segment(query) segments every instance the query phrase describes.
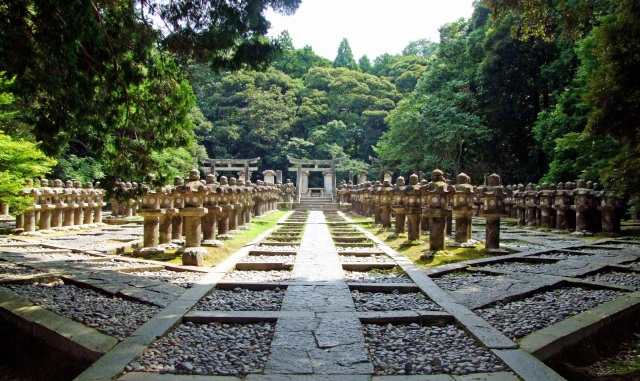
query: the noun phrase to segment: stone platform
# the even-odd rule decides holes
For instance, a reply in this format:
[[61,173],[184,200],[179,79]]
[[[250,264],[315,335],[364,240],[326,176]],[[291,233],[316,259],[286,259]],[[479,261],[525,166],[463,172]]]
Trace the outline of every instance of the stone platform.
[[[275,231],[268,231],[215,267],[200,269],[111,255],[140,240],[141,226],[124,226],[44,239],[0,238],[0,313],[4,319],[76,358],[94,362],[77,380],[378,380],[559,380],[564,379],[542,362],[621,317],[637,314],[640,307],[640,278],[635,267],[640,265],[640,241],[619,239],[596,241],[512,228],[504,229],[505,245],[515,253],[423,270],[339,213],[315,211],[296,211],[284,216]],[[131,311],[146,311],[126,314],[119,309],[125,303]],[[481,228],[473,236],[481,239]]]

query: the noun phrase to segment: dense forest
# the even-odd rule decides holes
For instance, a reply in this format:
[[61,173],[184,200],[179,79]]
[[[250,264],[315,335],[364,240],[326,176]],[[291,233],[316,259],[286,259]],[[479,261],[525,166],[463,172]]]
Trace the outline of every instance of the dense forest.
[[[343,168],[376,176],[379,165],[371,165],[370,156],[378,157],[386,168],[401,174],[440,168],[451,177],[465,171],[477,184],[488,171],[500,174],[504,183],[553,182],[584,179],[602,183],[640,205],[640,135],[640,4],[631,0],[554,0],[544,1],[486,0],[475,3],[473,16],[440,26],[440,41],[419,40],[410,43],[401,54],[354,58],[347,38],[338,45],[333,62],[317,55],[311,46],[295,47],[286,31],[276,39],[267,38],[268,23],[263,14],[268,6],[285,13],[295,12],[300,0],[252,0],[242,4],[221,0],[206,2],[206,8],[190,7],[190,0],[165,3],[116,1],[110,5],[88,7],[59,0],[45,6],[38,3],[0,3],[0,147],[40,142],[27,148],[41,151],[58,162],[39,156],[28,165],[18,165],[15,157],[0,159],[0,183],[18,184],[23,176],[41,176],[67,178],[110,181],[119,178],[137,178],[154,171],[162,182],[195,166],[201,158],[261,158],[261,169],[287,169],[287,155],[316,159],[348,157]],[[163,18],[166,28],[153,27],[149,13]]]

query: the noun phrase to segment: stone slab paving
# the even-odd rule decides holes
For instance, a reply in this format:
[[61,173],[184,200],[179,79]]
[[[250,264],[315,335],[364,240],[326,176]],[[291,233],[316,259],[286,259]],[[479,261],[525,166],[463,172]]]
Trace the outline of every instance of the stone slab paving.
[[[271,354],[265,368],[265,375],[302,375],[306,374],[325,375],[367,375],[373,373],[373,366],[367,354],[361,324],[355,313],[355,307],[345,280],[338,253],[333,244],[323,213],[311,211],[290,280],[293,284],[288,287],[283,300],[282,311],[314,312],[314,317],[309,319],[290,318],[286,317],[278,319],[271,347]],[[317,282],[312,285],[296,285],[295,282]],[[349,313],[337,316],[333,313]],[[320,316],[315,313],[326,313]]]
[[[311,212],[304,224],[304,233],[299,243],[258,247],[260,240],[268,242],[267,233],[194,281],[189,289],[156,279],[140,278],[119,268],[104,269],[63,260],[44,260],[36,254],[14,253],[0,254],[6,266],[31,266],[37,272],[20,276],[35,279],[41,272],[115,295],[159,306],[161,311],[118,344],[112,338],[73,321],[80,344],[69,347],[86,351],[94,341],[102,344],[104,349],[87,351],[100,358],[77,380],[207,380],[239,380],[243,379],[214,372],[207,375],[163,374],[137,371],[136,360],[161,338],[169,338],[182,327],[204,327],[208,324],[275,324],[265,364],[243,378],[249,381],[272,380],[434,381],[503,380],[558,380],[562,378],[540,361],[546,354],[555,353],[596,331],[605,323],[640,311],[637,273],[626,267],[640,258],[640,243],[620,240],[584,241],[575,237],[561,236],[535,231],[506,228],[503,237],[524,242],[515,254],[443,266],[427,271],[421,269],[370,234],[354,225],[353,229],[372,241],[371,247],[337,247],[331,237],[330,226],[343,226],[334,215],[327,217],[320,212]],[[505,372],[460,374],[467,369],[483,370],[482,364],[462,361],[457,368],[452,364],[451,374],[407,375],[402,368],[416,370],[424,362],[388,364],[390,375],[382,375],[380,360],[396,353],[416,353],[411,344],[387,343],[389,349],[371,347],[365,340],[363,324],[386,326],[392,323],[404,336],[415,333],[417,322],[427,327],[436,320],[448,332],[457,329],[497,359],[491,361]],[[624,295],[529,334],[515,342],[481,316],[481,309],[527,298],[551,290],[566,286],[609,288]],[[131,240],[141,236],[139,225],[51,237],[43,241],[29,238],[27,242],[43,246],[54,254],[72,253],[114,259],[97,250],[107,241]],[[365,283],[358,285],[345,276],[340,255],[346,251],[387,256],[392,264],[399,267],[409,283],[404,285]],[[218,284],[224,289],[271,290],[278,286],[284,295],[280,309],[239,306],[236,311],[200,310],[196,307]],[[271,250],[296,253],[294,267],[284,277],[259,281],[251,274],[244,279],[243,271],[231,271],[248,253]],[[394,288],[410,293],[421,292],[437,309],[418,305],[395,311],[383,308],[379,311],[357,312],[351,295],[355,289],[360,295],[379,294],[380,301],[392,294]],[[46,311],[36,313],[38,321],[54,314],[29,303],[0,299],[0,309],[20,304],[22,311]],[[137,271],[160,271],[157,265],[134,260]],[[534,265],[514,267],[499,264],[508,259],[512,265],[527,261],[539,261]],[[64,326],[65,318],[59,317],[47,333]],[[440,359],[430,365],[437,374],[445,368]],[[56,333],[72,343],[74,338],[73,334]],[[26,315],[17,322],[35,325]],[[95,251],[79,251],[80,246]],[[18,243],[6,241],[7,246]]]

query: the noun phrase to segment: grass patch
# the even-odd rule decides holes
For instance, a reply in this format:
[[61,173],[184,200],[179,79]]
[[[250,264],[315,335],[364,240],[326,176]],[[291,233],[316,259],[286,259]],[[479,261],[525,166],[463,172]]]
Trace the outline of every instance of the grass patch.
[[361,217],[349,214],[349,217],[360,224],[368,231],[384,242],[397,252],[408,258],[416,265],[421,268],[426,268],[433,267],[470,260],[492,257],[494,255],[489,253],[485,250],[484,243],[479,243],[476,248],[452,248],[445,250],[435,252],[434,257],[429,260],[423,260],[419,257],[429,249],[428,236],[421,236],[421,241],[408,243],[406,237],[388,239],[392,232],[386,232],[378,233],[379,227],[370,227],[374,220],[371,218]]
[[[233,239],[223,241],[224,247],[220,248],[206,247],[211,255],[205,259],[205,266],[215,266],[256,238],[265,231],[275,226],[280,218],[285,215],[289,211],[275,211],[265,216],[252,218],[252,223],[249,230],[242,230],[240,234],[235,235]],[[176,250],[171,250],[162,254],[152,255],[143,259],[155,260],[173,264],[182,265],[182,260],[181,255],[176,252]],[[123,256],[132,256],[134,250],[130,249]]]

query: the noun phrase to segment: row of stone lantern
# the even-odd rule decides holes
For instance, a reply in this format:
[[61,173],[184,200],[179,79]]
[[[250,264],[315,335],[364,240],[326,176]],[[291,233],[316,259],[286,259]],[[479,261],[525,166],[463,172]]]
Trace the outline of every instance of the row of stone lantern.
[[84,227],[95,227],[102,222],[102,208],[105,204],[103,200],[104,192],[99,186],[99,181],[95,186],[89,181],[83,189],[81,182],[69,180],[64,183],[57,178],[50,186],[48,179],[39,180],[39,184],[34,184],[33,180],[27,178],[25,187],[21,192],[22,196],[31,196],[33,201],[29,208],[22,214],[16,216],[16,231],[31,234],[38,228],[40,233],[50,233],[54,231],[77,229]]
[[[470,183],[470,178],[464,174],[457,175],[457,185],[452,185],[445,179],[442,171],[434,170],[431,175],[431,181],[418,182],[418,177],[415,173],[409,177],[409,185],[405,185],[404,177],[399,177],[393,187],[387,180],[383,183],[366,183],[354,186],[342,183],[337,190],[343,206],[350,205],[352,212],[366,216],[374,215],[374,223],[380,223],[383,229],[391,229],[390,214],[387,218],[388,209],[395,213],[394,233],[391,238],[403,235],[407,226],[406,236],[409,241],[418,241],[421,231],[429,231],[429,242],[430,250],[443,250],[446,233],[451,231],[453,216],[456,220],[455,245],[468,245],[471,238],[471,221],[475,207],[475,200],[482,200],[483,215],[486,219],[486,249],[499,249],[500,218],[506,215],[505,202],[511,195],[511,190],[500,186],[500,177],[495,174],[491,175],[487,186],[475,188]],[[380,218],[375,217],[380,212]]]
[[592,233],[602,231],[612,233],[620,233],[621,220],[625,210],[625,203],[612,192],[603,189],[596,183],[579,180],[575,183],[571,182],[554,184],[544,183],[540,186],[535,188],[532,184],[514,186],[513,196],[509,201],[512,216],[516,218],[518,226],[538,227],[566,231],[574,231],[578,233],[588,232]]
[[182,254],[184,264],[189,265],[201,266],[208,251],[200,246],[219,247],[223,245],[221,239],[228,239],[250,224],[252,215],[259,216],[277,209],[277,204],[282,198],[282,188],[259,180],[256,184],[222,176],[217,183],[214,175],[208,175],[205,181],[199,180],[199,172],[193,169],[185,183],[181,177],[175,177],[173,185],[164,187],[159,190],[146,189],[146,193],[141,196],[139,214],[144,217],[144,246],[133,253],[138,257],[165,251],[161,246],[174,243],[182,243],[181,238],[184,234],[184,246],[179,250]]

